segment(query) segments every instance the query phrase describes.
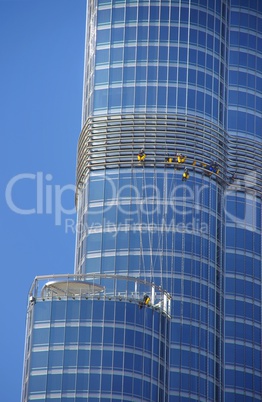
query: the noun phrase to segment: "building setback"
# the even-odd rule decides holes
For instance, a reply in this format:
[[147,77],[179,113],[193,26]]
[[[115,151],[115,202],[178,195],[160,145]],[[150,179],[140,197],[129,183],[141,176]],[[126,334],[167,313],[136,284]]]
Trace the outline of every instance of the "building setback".
[[87,8],[86,45],[82,131],[79,138],[76,195],[78,213],[75,269],[73,275],[35,277],[29,296],[22,401],[91,401],[170,402],[195,400],[205,402],[260,401],[262,393],[261,358],[261,243],[262,65],[262,2],[258,0],[88,0]]

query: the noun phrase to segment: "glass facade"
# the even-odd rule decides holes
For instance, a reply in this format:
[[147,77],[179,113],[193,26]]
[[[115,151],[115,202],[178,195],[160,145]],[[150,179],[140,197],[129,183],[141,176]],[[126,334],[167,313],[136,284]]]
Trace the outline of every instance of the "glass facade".
[[[74,300],[56,301],[52,300],[36,303],[34,310],[34,325],[32,336],[31,366],[28,392],[31,396],[30,400],[36,399],[40,401],[59,401],[63,398],[71,400],[83,400],[93,401],[115,399],[113,400],[154,401],[164,400],[167,338],[166,333],[167,329],[165,319],[151,309],[138,309],[136,304],[121,301],[81,300]],[[90,365],[93,372],[88,375]]]
[[[225,398],[228,402],[234,397],[240,401],[250,401],[259,400],[262,394],[261,385],[261,283],[261,174],[260,163],[262,123],[262,5],[260,1],[247,2],[232,0],[230,18],[229,55],[228,120],[229,155],[228,162],[231,169],[237,171],[237,181],[226,190],[226,198],[225,266],[225,341],[224,345],[225,363]],[[251,156],[249,163],[247,154]]]
[[198,0],[184,1],[106,1],[99,0],[89,2],[89,26],[87,50],[87,62],[85,86],[84,122],[92,115],[141,112],[146,113],[173,113],[192,114],[223,124],[225,116],[225,99],[227,70],[228,8],[228,1],[216,0],[207,2]]
[[[262,392],[261,357],[261,238],[262,68],[262,2],[258,0],[89,0],[87,10],[87,28],[83,109],[83,128],[79,138],[76,200],[78,211],[75,274],[79,278],[97,274],[97,285],[104,286],[104,276],[135,278],[157,287],[160,296],[163,288],[170,295],[169,306],[155,311],[154,295],[149,306],[139,309],[144,291],[135,302],[80,297],[77,301],[52,299],[31,304],[32,333],[57,326],[51,312],[59,305],[77,306],[78,315],[72,326],[64,314],[60,351],[72,350],[64,329],[77,326],[77,356],[71,369],[59,363],[59,377],[55,377],[49,362],[49,355],[55,346],[49,337],[45,346],[45,365],[35,369],[30,362],[38,348],[34,343],[34,334],[28,346],[25,395],[33,400],[37,392],[45,398],[65,398],[73,400],[136,401],[260,401]],[[80,333],[82,326],[89,329],[88,341],[82,349],[89,355],[83,364],[78,362],[82,352]],[[80,311],[95,311],[95,305],[100,312],[100,324],[96,324],[95,312],[87,322]],[[31,392],[31,383],[41,371],[44,386]],[[41,323],[41,308],[49,310],[49,317]],[[104,330],[109,327],[112,335],[108,346]],[[57,389],[48,389],[48,375]],[[63,388],[71,371],[75,375],[67,380],[71,388]],[[129,369],[126,365],[126,352],[131,359]],[[131,330],[132,345],[126,345]],[[93,338],[91,327],[97,331]]]
[[[80,276],[72,275],[64,278],[54,277],[48,282],[46,277],[37,277],[30,292],[30,299],[28,311],[28,326],[25,356],[25,368],[23,400],[54,401],[68,400],[73,401],[152,401],[156,401],[167,399],[169,356],[170,319],[170,296],[159,288],[143,281],[129,277],[112,275]],[[143,296],[147,292],[147,299]]]

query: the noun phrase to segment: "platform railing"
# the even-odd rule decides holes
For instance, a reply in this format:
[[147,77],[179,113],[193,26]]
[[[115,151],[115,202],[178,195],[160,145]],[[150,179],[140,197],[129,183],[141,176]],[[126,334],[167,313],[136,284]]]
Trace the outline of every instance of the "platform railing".
[[46,300],[55,299],[60,300],[69,299],[99,299],[135,302],[141,307],[145,306],[156,309],[170,317],[171,315],[171,295],[160,287],[153,283],[131,276],[107,274],[66,274],[62,275],[38,276],[35,278],[29,292],[29,303],[33,304],[40,300]]

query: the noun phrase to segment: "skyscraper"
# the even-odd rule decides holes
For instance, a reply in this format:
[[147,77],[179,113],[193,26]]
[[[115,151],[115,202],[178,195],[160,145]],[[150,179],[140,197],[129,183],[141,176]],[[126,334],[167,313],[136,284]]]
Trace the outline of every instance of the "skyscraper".
[[61,277],[37,277],[30,291],[25,359],[23,400],[121,401],[260,401],[262,392],[261,359],[261,174],[262,60],[262,2],[258,0],[171,0],[163,1],[121,0],[89,0],[87,8],[86,48],[83,106],[83,126],[79,141],[76,195],[78,213],[75,273]]

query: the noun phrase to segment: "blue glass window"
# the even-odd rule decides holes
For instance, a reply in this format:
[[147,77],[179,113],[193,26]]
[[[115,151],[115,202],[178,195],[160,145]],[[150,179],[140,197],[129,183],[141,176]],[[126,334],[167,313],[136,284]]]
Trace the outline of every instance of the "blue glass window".
[[100,327],[92,326],[92,341],[91,341],[93,345],[99,344],[99,346],[102,342],[102,327]]
[[111,36],[111,43],[122,43],[124,38],[124,28],[120,27],[112,27]]
[[[65,342],[69,344],[72,343],[77,343],[78,339],[78,327],[72,327],[67,326],[65,329]],[[78,304],[77,302],[76,304]]]
[[88,252],[97,251],[97,250],[101,250],[101,247],[102,237],[101,233],[96,233],[94,234],[89,234],[87,238],[87,242]]
[[150,26],[149,29],[149,41],[152,41],[153,42],[158,40],[159,30],[158,26]]
[[78,351],[76,350],[71,350],[65,349],[64,353],[63,364],[64,368],[75,367],[76,367],[77,361],[77,357]]
[[137,29],[136,27],[126,27],[125,32],[125,42],[134,42],[136,41],[136,37]]
[[103,350],[102,365],[103,368],[112,368],[113,366],[113,352],[110,350]]
[[[91,351],[90,364],[93,369],[95,367],[100,368],[101,366],[101,356],[102,352],[99,350],[92,349]],[[97,389],[97,384],[95,384],[95,389]],[[90,376],[92,375],[91,373]]]
[[62,381],[62,375],[60,374],[48,374],[47,377],[47,392],[58,391],[58,392],[61,391]]
[[124,13],[125,9],[124,8],[114,7],[112,9],[112,23],[115,23],[124,22]]
[[110,71],[110,84],[118,83],[122,81],[122,70],[123,72],[122,68],[111,68]]
[[102,391],[110,391],[111,389],[112,376],[108,374],[102,374],[101,387]]
[[95,80],[95,85],[104,84],[108,82],[109,70],[107,67],[106,69],[98,70],[96,71]]
[[90,343],[91,326],[80,326],[79,331],[79,343],[82,344],[86,344]]
[[80,319],[79,318],[79,303],[74,303],[76,302],[72,301],[69,300],[67,304],[66,317],[67,321],[76,320]]
[[[50,342],[53,344],[60,344],[64,343],[65,329],[65,327],[64,326],[60,327],[56,327],[52,326],[50,329]],[[45,331],[42,330],[40,331],[45,333]],[[34,343],[36,343],[36,341],[34,338]]]
[[178,38],[178,28],[175,26],[171,26],[170,29],[170,42],[174,44],[177,44]]
[[112,47],[111,50],[110,54],[110,58],[111,64],[122,62],[123,58],[123,47]]
[[159,7],[157,6],[150,6],[150,20],[151,22],[155,21],[153,22],[158,22],[159,18]]
[[[167,60],[168,51],[168,47],[166,46],[161,45],[159,49],[159,61],[164,62]],[[173,50],[175,48],[172,48],[172,52]]]
[[110,29],[100,29],[102,30],[97,30],[97,43],[100,44],[108,44],[110,40]]
[[109,108],[113,108],[118,107],[121,105],[121,92],[122,94],[121,88],[110,88],[109,93]]
[[149,46],[148,51],[148,58],[151,62],[154,61],[158,61],[158,46]]
[[[123,352],[118,351],[114,351],[114,358],[113,356],[114,360],[113,366],[116,370],[118,369],[122,369],[123,365]],[[120,382],[121,384],[121,381]]]
[[146,67],[144,66],[137,66],[136,71],[136,80],[140,82],[145,82],[146,80]]
[[94,301],[93,304],[93,320],[100,322],[102,322],[101,321],[103,317],[104,303],[101,301]]
[[135,67],[124,67],[124,83],[130,82],[134,82],[135,78]]
[[100,49],[102,50],[97,50],[96,57],[96,63],[97,65],[101,64],[105,64],[109,62],[109,49]]
[[178,23],[179,19],[179,8],[177,6],[173,6],[172,4],[171,9],[171,16],[170,20],[172,21],[172,24],[174,24]]
[[136,86],[135,97],[135,105],[139,107],[145,104],[145,87],[140,86]]
[[98,11],[97,16],[97,22],[98,26],[102,26],[101,25],[110,23],[111,11],[109,7],[108,9],[100,10]]
[[50,350],[49,352],[48,363],[51,368],[58,367],[62,367],[63,365],[63,357],[64,353],[63,350]]
[[147,21],[148,19],[148,14],[149,8],[146,6],[139,6],[138,11],[138,21]]
[[53,307],[55,303],[52,303],[48,301],[42,301],[44,302],[39,302],[35,305],[34,316],[35,322],[41,321],[42,322],[50,320],[51,312],[51,306],[53,309]]
[[[124,61],[125,63],[134,62],[136,57],[136,47],[126,46],[124,52]],[[135,36],[134,39],[135,41]]]
[[33,352],[31,358],[31,367],[32,369],[37,368],[46,368],[48,364],[48,351],[39,351],[37,352]]
[[49,343],[49,339],[50,329],[48,326],[48,328],[44,328],[34,329],[33,332],[33,340],[35,345],[42,345],[47,344]]
[[[100,374],[90,373],[89,380],[89,391],[97,392],[97,389],[99,389],[100,379],[101,379]],[[98,368],[100,366],[99,364]],[[98,352],[97,350],[96,352]]]
[[[112,345],[113,343],[113,327],[105,327],[104,330],[104,334],[103,343],[106,344]],[[112,303],[113,305],[113,302]]]
[[147,26],[139,25],[138,28],[138,41],[147,41],[148,39],[148,28]]
[[188,41],[188,28],[185,28],[181,27],[180,30],[180,43],[187,43]]
[[94,108],[97,109],[102,109],[107,107],[108,90],[106,89],[102,89],[100,90],[96,90],[94,96]]
[[135,22],[137,19],[137,7],[127,6],[126,9],[126,23],[133,22]]
[[[133,348],[134,344],[134,332],[132,330],[128,329],[126,331],[125,344],[126,348],[130,347]],[[128,316],[127,314],[127,318],[128,320]],[[133,313],[132,314],[133,316]]]
[[157,102],[158,106],[162,106],[165,107],[166,105],[166,96],[167,92],[166,87],[163,87],[159,86],[158,89],[158,98]]
[[168,27],[166,26],[160,26],[160,42],[166,42],[168,41],[169,31]]

